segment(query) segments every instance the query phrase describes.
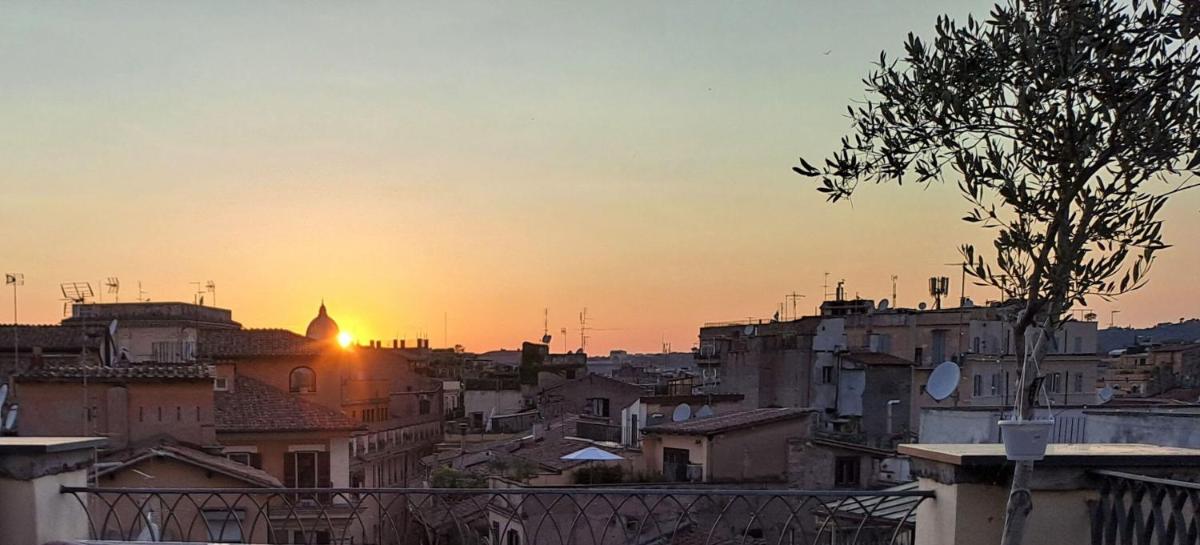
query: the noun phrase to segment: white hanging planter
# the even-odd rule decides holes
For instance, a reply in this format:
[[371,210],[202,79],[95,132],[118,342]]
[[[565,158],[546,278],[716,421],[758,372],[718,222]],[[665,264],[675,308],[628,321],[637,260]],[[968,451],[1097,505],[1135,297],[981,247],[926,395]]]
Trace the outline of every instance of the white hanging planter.
[[1036,461],[1044,458],[1053,425],[1053,419],[1047,420],[1000,420],[999,424],[1004,445],[1007,459],[1013,461]]

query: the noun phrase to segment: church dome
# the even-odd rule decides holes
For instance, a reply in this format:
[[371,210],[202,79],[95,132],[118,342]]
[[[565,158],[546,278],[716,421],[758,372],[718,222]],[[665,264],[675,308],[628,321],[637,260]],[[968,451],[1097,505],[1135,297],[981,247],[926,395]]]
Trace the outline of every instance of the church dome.
[[339,332],[338,324],[328,316],[324,303],[322,302],[317,315],[309,324],[306,331],[306,337],[311,339],[332,341],[335,340]]

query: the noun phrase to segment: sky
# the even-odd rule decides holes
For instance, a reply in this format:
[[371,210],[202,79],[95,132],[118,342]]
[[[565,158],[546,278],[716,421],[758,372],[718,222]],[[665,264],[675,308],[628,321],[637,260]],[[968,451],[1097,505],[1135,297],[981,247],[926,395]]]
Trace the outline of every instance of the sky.
[[[546,308],[555,351],[579,348],[579,313],[587,308],[590,353],[692,348],[702,323],[771,316],[787,292],[803,294],[798,311],[811,313],[824,297],[824,281],[844,280],[848,295],[890,299],[895,274],[899,305],[928,301],[927,277],[947,275],[957,296],[959,244],[986,242],[986,234],[959,220],[966,209],[954,186],[863,186],[852,204],[828,205],[810,182],[789,171],[797,157],[820,158],[833,150],[848,126],[844,107],[864,95],[861,80],[880,51],[898,52],[908,31],[928,35],[938,14],[984,14],[992,2],[853,0],[845,2],[240,2],[2,3],[0,16],[0,269],[25,274],[17,308],[22,323],[55,323],[62,318],[60,283],[121,278],[120,301],[139,298],[192,301],[197,280],[216,282],[216,302],[247,327],[282,327],[302,332],[323,298],[338,324],[361,339],[430,337],[433,347],[461,344],[473,352],[518,345],[541,336]],[[1164,211],[1168,243],[1145,289],[1110,304],[1094,302],[1103,324],[1142,326],[1199,314],[1200,191],[1173,200]],[[0,290],[0,320],[10,322],[13,292]],[[966,294],[979,302],[996,294],[971,285]]]

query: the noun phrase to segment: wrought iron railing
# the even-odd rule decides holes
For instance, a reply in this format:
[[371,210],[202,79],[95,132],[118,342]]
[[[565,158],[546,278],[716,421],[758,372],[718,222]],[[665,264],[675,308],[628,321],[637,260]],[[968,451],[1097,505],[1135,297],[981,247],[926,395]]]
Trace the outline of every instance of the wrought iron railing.
[[1095,545],[1157,545],[1200,544],[1200,484],[1113,471],[1093,471],[1094,476],[1100,479],[1099,494],[1091,509],[1091,542]]
[[399,489],[186,489],[63,487],[63,493],[74,496],[86,510],[91,539],[126,541],[205,541],[363,545],[379,544],[582,545],[751,544],[912,545],[915,511],[933,492],[915,490],[877,491],[725,490],[665,488],[585,488]]

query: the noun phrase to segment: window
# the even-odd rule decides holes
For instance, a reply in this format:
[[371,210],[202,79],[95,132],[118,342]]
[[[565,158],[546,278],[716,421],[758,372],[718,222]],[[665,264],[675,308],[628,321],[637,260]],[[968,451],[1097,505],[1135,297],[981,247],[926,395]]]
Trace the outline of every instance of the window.
[[1083,375],[1078,373],[1075,377],[1074,386],[1074,393],[1081,393],[1083,390]]
[[821,384],[833,384],[833,366],[823,366],[821,369]]
[[506,534],[506,540],[505,545],[520,545],[521,542],[519,533],[514,529],[509,529]]
[[419,415],[426,415],[430,413],[431,409],[431,401],[430,396],[426,394],[422,394],[419,398],[418,405],[419,403]]
[[992,373],[990,381],[990,395],[999,395],[1000,391],[1000,385],[1001,377],[1000,373]]
[[226,454],[227,459],[234,462],[249,466],[251,465],[251,453],[247,452],[232,452]]
[[972,351],[975,353],[981,353],[981,338],[977,336],[973,338]]
[[609,417],[609,398],[589,398],[587,402],[593,416]]
[[214,383],[213,387],[214,391],[228,391],[228,379],[224,377],[214,377]]
[[860,488],[860,461],[858,457],[835,457],[834,480],[834,486],[837,488]]
[[973,377],[973,388],[972,392],[973,396],[983,396],[983,379],[982,375],[976,374]]
[[1047,385],[1046,387],[1048,392],[1056,393],[1060,392],[1061,384],[1061,373],[1054,373],[1047,377]]
[[931,340],[931,354],[934,362],[939,363],[945,360],[946,339],[947,330],[933,330]]
[[914,361],[918,366],[923,364],[923,347],[916,347],[914,350]]
[[284,466],[285,486],[291,488],[330,488],[330,471],[329,456],[327,452],[311,451],[286,452]]
[[292,370],[289,381],[289,390],[293,393],[311,393],[315,392],[315,374],[309,367],[299,367]]
[[216,543],[242,543],[243,539],[241,528],[241,524],[245,517],[243,510],[204,510],[203,515],[207,528],[209,541]]

